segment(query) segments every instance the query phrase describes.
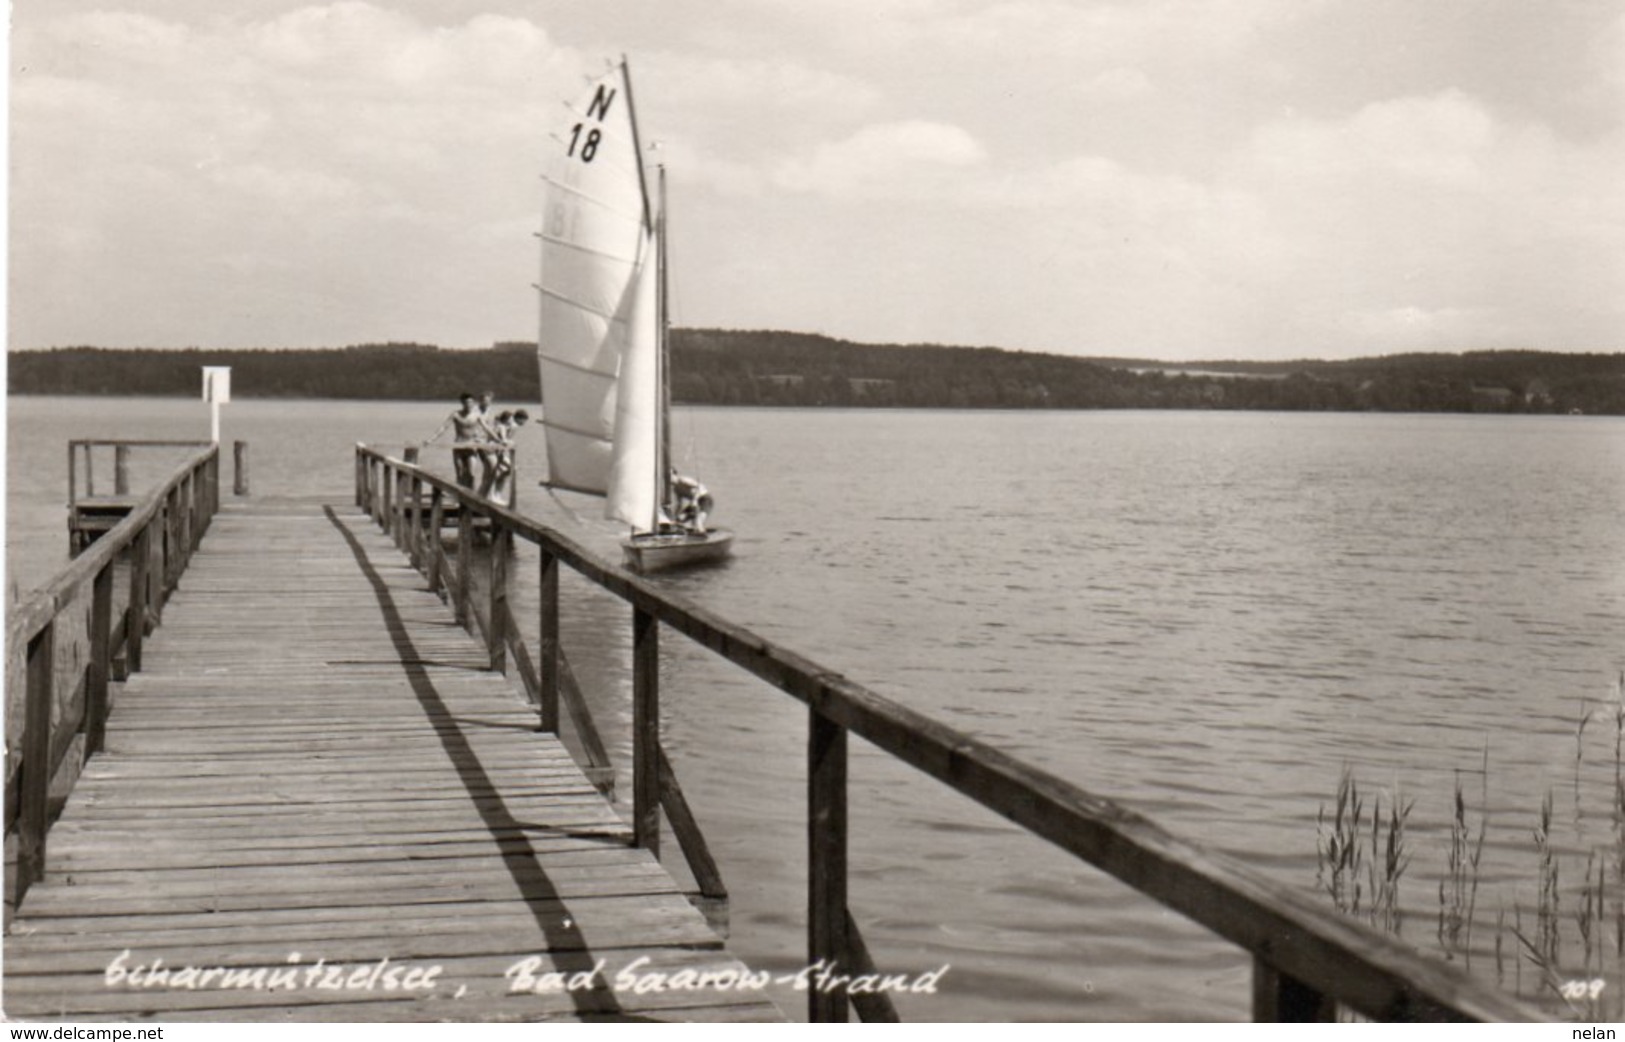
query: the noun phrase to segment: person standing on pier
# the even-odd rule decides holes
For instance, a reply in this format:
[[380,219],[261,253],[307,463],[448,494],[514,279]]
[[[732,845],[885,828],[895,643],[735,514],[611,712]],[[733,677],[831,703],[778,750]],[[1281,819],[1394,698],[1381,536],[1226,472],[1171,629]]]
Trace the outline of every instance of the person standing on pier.
[[497,446],[501,439],[496,430],[497,416],[493,411],[494,391],[486,390],[479,395],[478,406],[481,434],[479,440],[489,444],[490,448],[481,448],[476,451],[481,464],[481,473],[479,490],[482,495],[488,495],[496,479],[500,450]]
[[529,413],[524,408],[510,412],[506,410],[498,414],[492,429],[496,437],[495,468],[491,480],[482,486],[481,493],[495,498],[501,502],[512,504],[508,494],[508,483],[515,469],[514,460],[515,434],[529,421]]
[[460,394],[460,409],[451,413],[436,432],[424,444],[434,443],[449,429],[454,429],[455,440],[452,448],[454,468],[458,485],[474,490],[473,462],[479,443],[494,439],[495,435],[487,424],[476,403],[476,398],[470,391]]

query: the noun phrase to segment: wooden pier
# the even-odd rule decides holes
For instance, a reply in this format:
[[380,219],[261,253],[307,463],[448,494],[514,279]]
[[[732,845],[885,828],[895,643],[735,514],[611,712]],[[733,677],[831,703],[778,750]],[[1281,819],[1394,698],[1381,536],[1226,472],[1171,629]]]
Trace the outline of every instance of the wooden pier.
[[[455,624],[452,613],[365,514],[312,499],[226,503],[199,544],[108,718],[99,754],[87,761],[49,837],[49,868],[28,889],[5,938],[5,1012],[21,1018],[263,1020],[782,1019],[758,992],[714,987],[646,993],[611,988],[618,974],[743,973],[706,919],[648,850],[631,845],[631,832],[507,678],[491,670],[488,648]],[[576,986],[538,989],[549,972]]]
[[[1384,1019],[1539,1020],[1539,1012],[1125,810],[906,708],[591,555],[563,535],[398,459],[358,446],[354,501],[262,498],[220,505],[217,452],[201,450],[8,620],[7,834],[9,923],[5,944],[4,1013],[25,1019],[321,1020],[773,1019],[781,1012],[734,983],[751,970],[728,954],[696,904],[726,902],[726,889],[659,742],[659,636],[662,628],[689,638],[808,707],[806,961],[876,974],[846,882],[847,737],[854,734],[1241,946],[1254,957],[1253,1013],[1261,1020],[1329,1019],[1342,1008]],[[631,604],[633,682],[631,819],[624,822],[602,795],[612,772],[558,639],[558,576],[566,566]],[[516,537],[539,547],[540,646],[527,648],[511,615],[508,548]],[[896,1019],[886,995],[811,989],[806,1014],[813,1020]],[[685,895],[658,861],[663,814],[701,892]],[[627,968],[693,982],[708,973],[709,986],[647,990],[614,986]],[[566,718],[578,736],[580,766],[557,738]],[[478,519],[491,549],[478,566],[470,548]],[[439,533],[453,505],[459,531],[450,551]]]

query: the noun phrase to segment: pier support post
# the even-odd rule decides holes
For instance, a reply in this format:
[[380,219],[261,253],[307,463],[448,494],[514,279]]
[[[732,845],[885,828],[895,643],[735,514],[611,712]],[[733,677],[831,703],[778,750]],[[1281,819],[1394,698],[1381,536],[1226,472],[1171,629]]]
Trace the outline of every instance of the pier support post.
[[634,608],[633,627],[633,785],[634,845],[647,849],[658,859],[660,835],[659,761],[660,757],[658,671],[659,662],[658,621],[654,616]]
[[129,447],[125,445],[116,445],[115,450],[115,471],[114,475],[115,487],[115,494],[121,496],[129,494],[130,487],[129,476]]
[[238,496],[245,496],[249,494],[248,456],[248,442],[238,439],[234,444],[234,494]]
[[1333,1022],[1336,1018],[1336,1003],[1321,992],[1278,970],[1263,959],[1255,955],[1253,975],[1253,1018],[1254,1022],[1292,1023]]
[[[808,751],[808,849],[809,855],[808,964],[826,966],[835,974],[850,974],[847,900],[847,730],[811,709]],[[846,1022],[849,1018],[849,998],[844,987],[814,988],[809,991],[809,1019],[814,1022]]]

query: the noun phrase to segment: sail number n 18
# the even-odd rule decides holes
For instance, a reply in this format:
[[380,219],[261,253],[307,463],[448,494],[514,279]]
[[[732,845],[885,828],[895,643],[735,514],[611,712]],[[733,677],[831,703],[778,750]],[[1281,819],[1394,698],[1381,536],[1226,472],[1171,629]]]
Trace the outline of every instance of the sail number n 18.
[[[595,157],[603,135],[600,127],[589,127],[583,120],[572,127],[567,156],[580,158],[583,163],[591,163]],[[617,91],[600,84],[587,111],[587,116],[598,123],[602,123],[614,101]]]

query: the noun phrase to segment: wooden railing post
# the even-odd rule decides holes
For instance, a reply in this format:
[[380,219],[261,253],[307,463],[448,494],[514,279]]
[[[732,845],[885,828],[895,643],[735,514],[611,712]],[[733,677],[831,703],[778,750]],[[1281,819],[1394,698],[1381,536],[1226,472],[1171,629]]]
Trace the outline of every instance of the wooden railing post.
[[394,469],[394,499],[392,503],[392,524],[390,529],[396,548],[404,552],[407,546],[406,514],[410,481],[408,473],[397,465]]
[[145,632],[146,614],[148,599],[147,587],[151,555],[151,541],[152,523],[148,522],[135,538],[130,551],[129,588],[125,614],[126,668],[131,673],[140,671],[142,663],[142,645]]
[[161,611],[162,593],[168,589],[171,575],[174,538],[173,491],[164,496],[164,505],[161,510],[161,538],[158,550],[160,561],[156,573],[159,595],[153,606],[156,613]]
[[660,837],[659,760],[659,622],[652,614],[633,608],[633,797],[634,845],[647,849],[658,858]]
[[458,522],[457,573],[455,580],[455,620],[466,629],[472,626],[469,607],[470,595],[470,574],[472,566],[472,544],[473,528],[472,513],[465,497],[460,497]]
[[170,489],[168,500],[169,526],[169,540],[167,548],[167,567],[163,592],[166,599],[168,594],[178,584],[181,573],[184,568],[184,535],[185,515],[182,505],[183,500],[181,484],[177,484]]
[[206,527],[207,513],[206,503],[207,497],[207,465],[206,460],[193,469],[190,480],[192,488],[191,502],[192,532],[191,550],[194,554],[200,544]]
[[558,734],[560,730],[559,694],[560,690],[559,593],[559,559],[544,546],[540,553],[539,584],[539,696],[540,728],[543,732]]
[[178,484],[175,491],[179,524],[179,546],[178,563],[175,578],[177,584],[187,564],[194,542],[195,494],[193,486],[193,474],[189,471]]
[[114,562],[110,560],[97,574],[93,582],[90,628],[90,655],[87,672],[85,715],[85,739],[84,755],[86,760],[102,748],[108,704],[108,690],[111,662],[111,629]]
[[393,463],[386,463],[386,495],[388,515],[387,531],[396,547],[401,548],[402,512],[404,502],[402,474]]
[[68,479],[69,491],[68,500],[70,508],[76,504],[78,498],[77,483],[77,457],[78,443],[70,441],[68,447]]
[[115,468],[114,477],[115,485],[114,489],[115,495],[123,496],[129,494],[130,487],[129,478],[129,445],[116,445],[115,450]]
[[[808,853],[809,858],[808,899],[809,963],[835,975],[850,974],[847,903],[847,731],[810,707],[808,782]],[[814,1022],[847,1022],[849,1002],[845,987],[815,987],[809,990],[809,1019]]]
[[509,594],[509,559],[513,544],[513,534],[493,517],[488,571],[489,589],[487,643],[491,670],[505,675],[507,668],[507,630],[510,614],[508,606]]
[[354,463],[354,481],[355,507],[366,509],[365,480],[366,458],[362,449],[358,444],[355,452]]
[[151,556],[146,573],[147,580],[143,593],[146,624],[149,634],[158,621],[162,602],[166,556],[167,526],[168,522],[165,510],[161,507],[154,518],[149,548]]
[[1253,961],[1253,1018],[1254,1022],[1290,1023],[1335,1022],[1337,1004],[1326,995],[1293,977],[1278,970],[1256,954]]
[[424,567],[423,556],[424,552],[422,504],[422,495],[423,483],[420,475],[413,473],[410,482],[410,494],[408,510],[408,544],[409,560],[413,568],[420,570]]
[[19,840],[14,901],[20,901],[30,884],[43,876],[49,804],[52,705],[54,684],[55,622],[53,618],[29,641],[26,654],[24,729],[22,740],[19,798]]
[[440,487],[433,487],[428,525],[425,534],[427,559],[427,577],[430,590],[438,596],[443,592],[444,583],[443,574],[443,552],[440,539],[444,508],[444,495]]

